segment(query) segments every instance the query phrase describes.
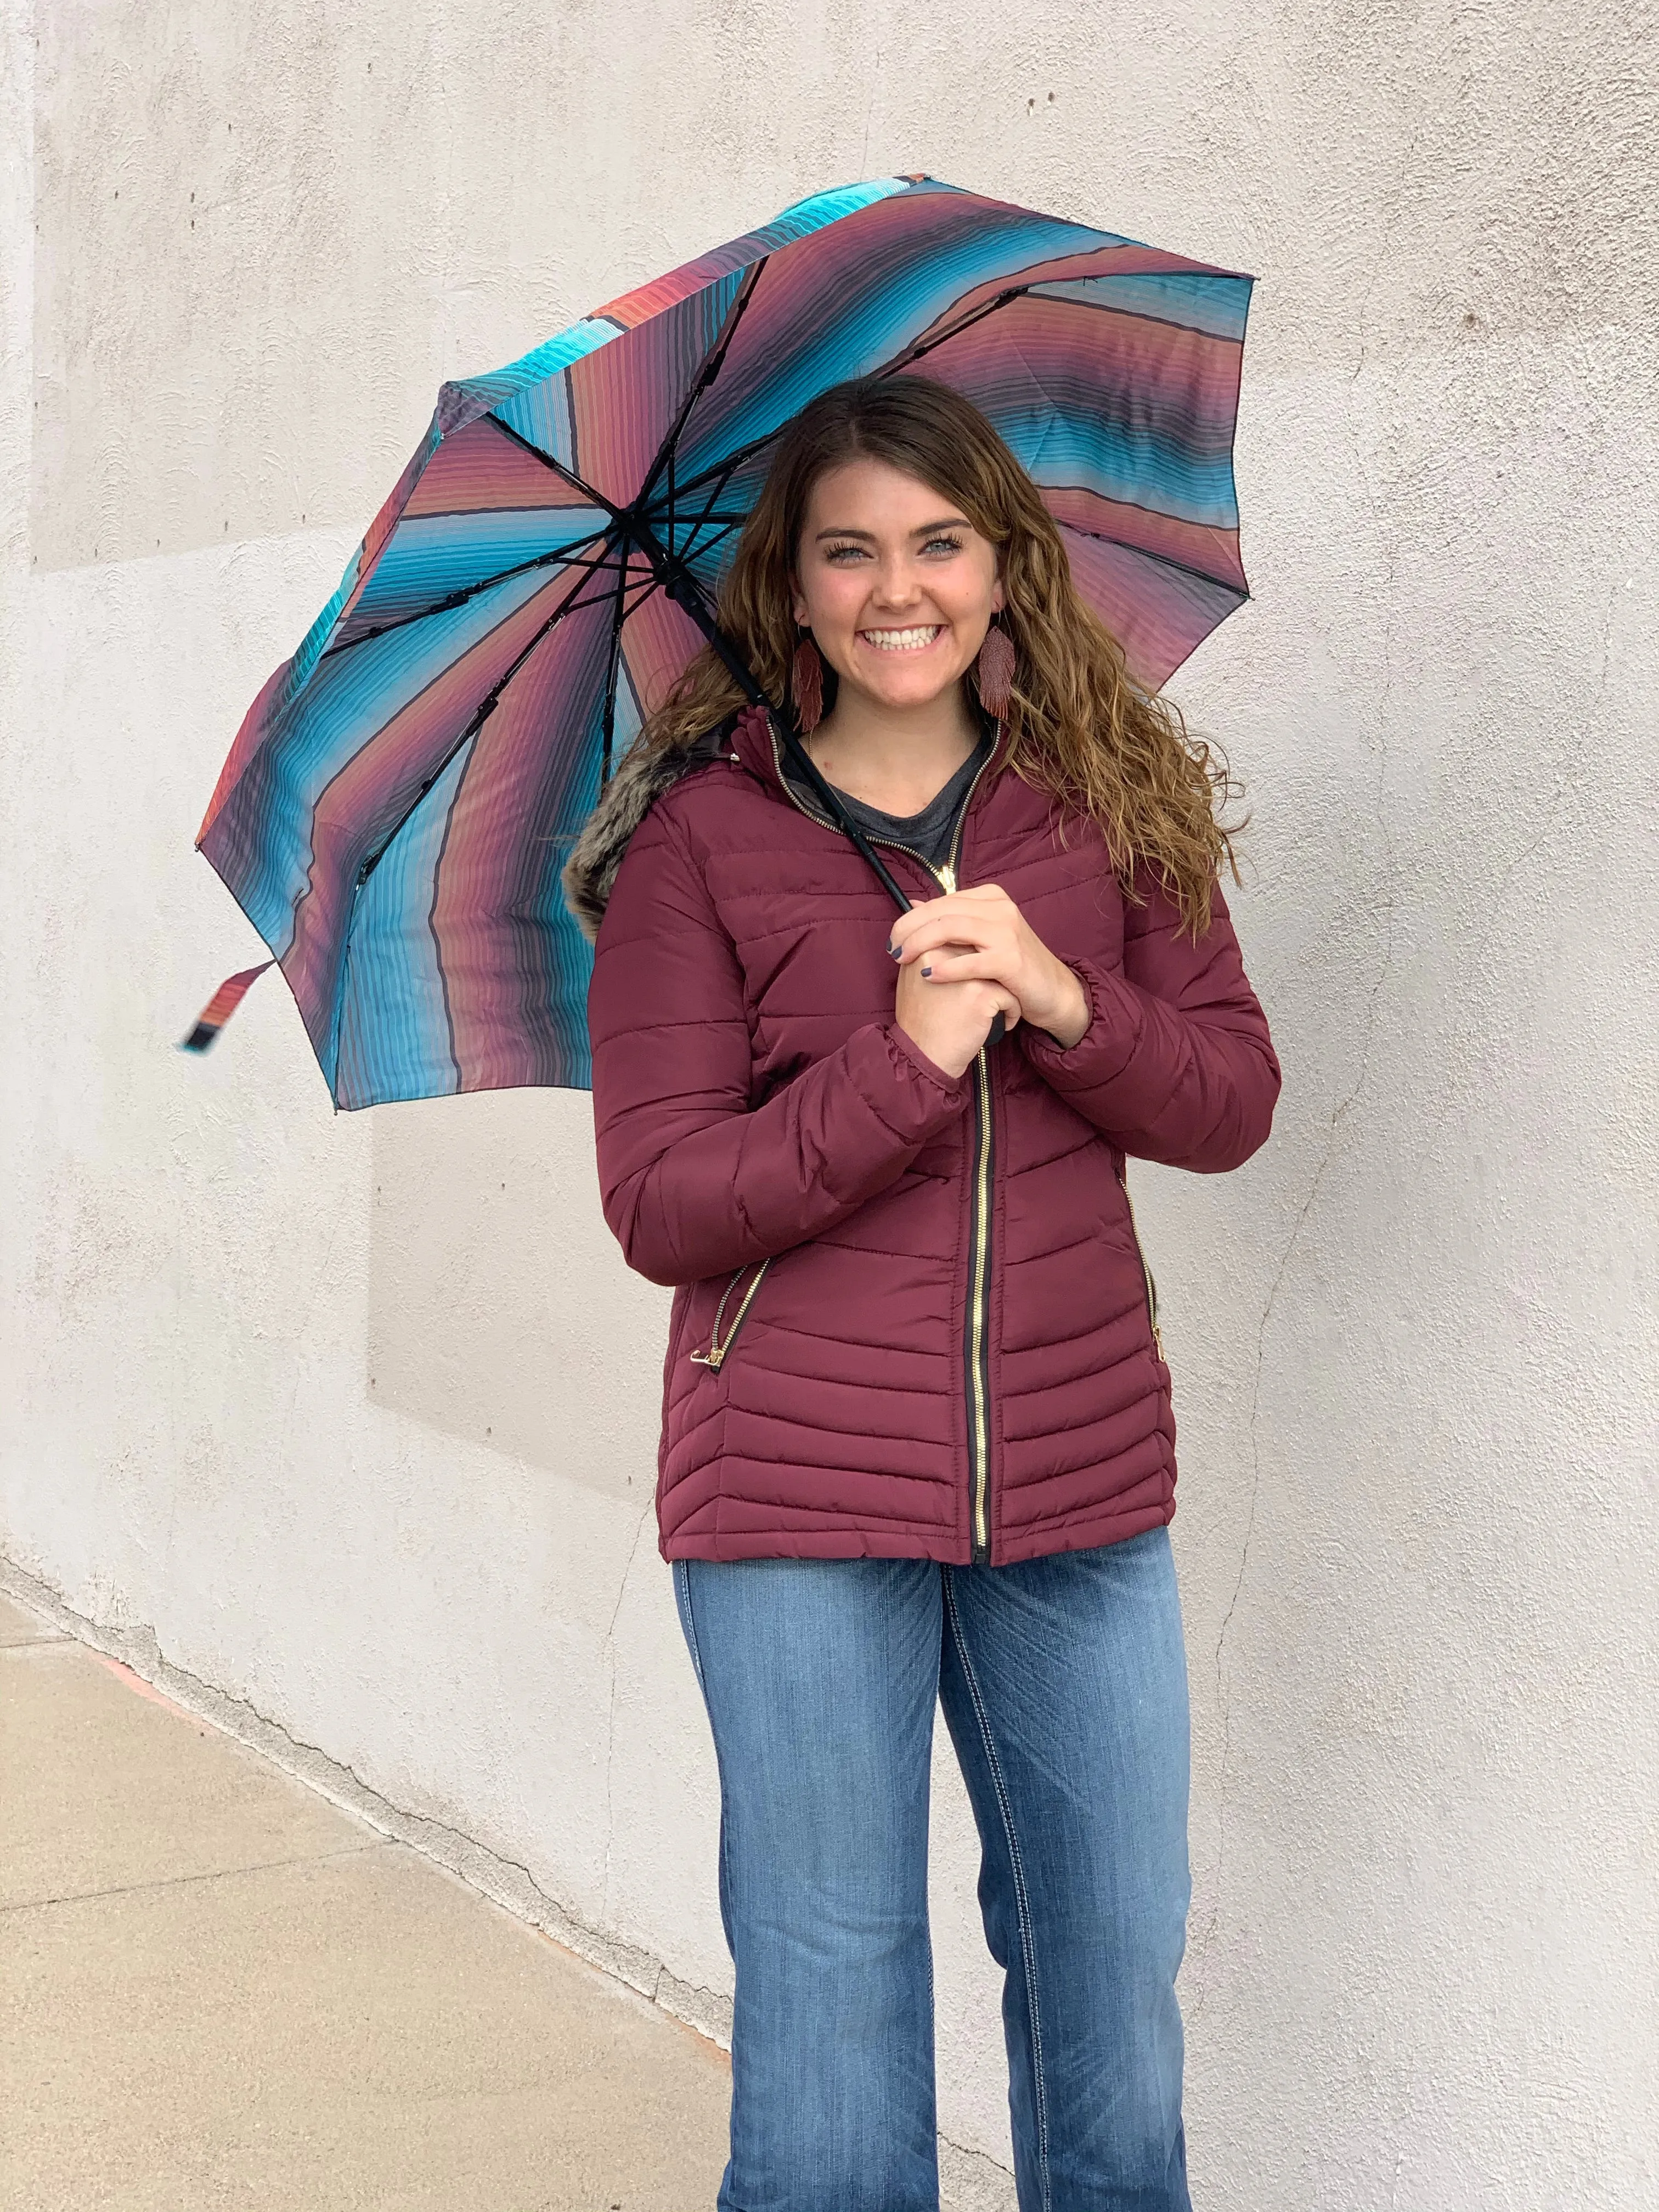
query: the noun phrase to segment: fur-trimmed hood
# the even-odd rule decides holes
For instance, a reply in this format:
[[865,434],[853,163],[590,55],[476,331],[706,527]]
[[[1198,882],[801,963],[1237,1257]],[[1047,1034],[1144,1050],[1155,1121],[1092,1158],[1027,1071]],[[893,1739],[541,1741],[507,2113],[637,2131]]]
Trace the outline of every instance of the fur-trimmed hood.
[[726,746],[737,717],[732,717],[717,728],[673,747],[648,748],[638,742],[623,757],[573,847],[561,878],[566,902],[590,943],[597,938],[623,858],[653,804],[690,772],[714,761]]

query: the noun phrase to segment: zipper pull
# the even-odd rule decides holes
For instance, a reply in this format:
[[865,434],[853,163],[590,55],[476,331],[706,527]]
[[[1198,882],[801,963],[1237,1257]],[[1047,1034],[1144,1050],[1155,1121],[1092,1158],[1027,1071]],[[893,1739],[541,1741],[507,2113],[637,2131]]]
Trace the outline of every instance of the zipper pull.
[[725,1354],[725,1347],[712,1344],[708,1352],[693,1352],[689,1356],[692,1364],[702,1364],[716,1371],[720,1368]]
[[958,889],[954,868],[947,863],[940,867],[936,872],[947,894],[954,893]]

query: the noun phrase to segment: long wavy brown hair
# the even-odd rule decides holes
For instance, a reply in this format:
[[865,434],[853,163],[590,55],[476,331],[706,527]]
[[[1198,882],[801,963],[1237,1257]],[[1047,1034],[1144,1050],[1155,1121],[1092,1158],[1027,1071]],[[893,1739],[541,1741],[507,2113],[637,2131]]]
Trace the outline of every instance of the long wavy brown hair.
[[[1063,541],[1034,483],[984,415],[959,394],[930,379],[904,375],[842,383],[819,394],[782,430],[761,495],[748,519],[718,596],[717,621],[770,698],[783,701],[799,634],[793,615],[792,576],[811,490],[822,474],[855,458],[873,457],[918,479],[950,501],[997,550],[1016,661],[1012,700],[1006,717],[1008,768],[1056,800],[1060,817],[1087,816],[1098,826],[1117,878],[1132,898],[1136,872],[1146,870],[1173,900],[1194,940],[1209,928],[1212,890],[1223,860],[1239,880],[1232,841],[1244,823],[1223,824],[1218,811],[1239,792],[1218,752],[1188,732],[1178,708],[1147,692],[1129,675],[1121,645],[1077,592]],[[696,654],[644,728],[641,742],[652,747],[683,746],[717,726],[744,702],[741,690],[711,647]]]

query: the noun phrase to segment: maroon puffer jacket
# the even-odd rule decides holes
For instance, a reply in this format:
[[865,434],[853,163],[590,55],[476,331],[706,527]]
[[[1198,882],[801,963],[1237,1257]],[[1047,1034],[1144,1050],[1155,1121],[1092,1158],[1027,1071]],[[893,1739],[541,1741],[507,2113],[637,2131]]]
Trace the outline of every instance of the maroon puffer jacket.
[[[1121,1540],[1172,1517],[1176,1471],[1169,1376],[1123,1177],[1126,1153],[1207,1172],[1238,1165],[1267,1138],[1280,1072],[1220,895],[1208,935],[1195,948],[1157,890],[1126,902],[1091,828],[1055,836],[1048,799],[992,762],[977,781],[958,834],[957,879],[1000,884],[1085,986],[1093,1019],[1070,1051],[1022,1024],[958,1080],[947,1077],[895,1026],[890,902],[848,842],[785,788],[767,724],[753,714],[685,756],[626,764],[571,862],[572,904],[599,929],[589,1005],[599,1175],[605,1215],[632,1267],[677,1289],[667,1352],[657,1510],[665,1558],[887,1555],[1001,1563]],[[891,847],[888,862],[919,900],[942,888],[921,860]]]

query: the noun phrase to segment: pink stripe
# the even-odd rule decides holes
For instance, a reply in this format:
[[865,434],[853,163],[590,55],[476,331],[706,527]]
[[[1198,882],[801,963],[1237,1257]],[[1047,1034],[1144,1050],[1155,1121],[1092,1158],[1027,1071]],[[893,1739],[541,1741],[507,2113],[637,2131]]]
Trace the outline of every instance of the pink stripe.
[[450,1011],[452,1046],[463,1091],[545,1082],[550,1072],[537,1064],[532,1047],[544,1035],[550,977],[545,971],[546,936],[535,917],[556,869],[553,840],[580,814],[572,791],[592,773],[587,748],[560,741],[560,732],[592,725],[603,697],[611,618],[608,607],[594,605],[559,625],[514,678],[482,732],[451,811],[430,916]]
[[1132,674],[1148,691],[1157,691],[1216,625],[1225,586],[1206,584],[1148,560],[1131,550],[1063,531],[1074,582],[1085,599],[1119,641]]
[[499,509],[558,508],[585,504],[581,495],[552,469],[516,442],[488,415],[452,434],[440,446],[404,507],[403,520],[437,514],[477,513]]
[[306,889],[296,905],[294,939],[282,963],[319,1051],[326,1053],[343,931],[367,825],[390,823],[414,799],[422,776],[434,770],[492,686],[565,597],[572,595],[586,579],[562,574],[486,637],[447,667],[439,678],[380,731],[368,738],[320,794],[311,826],[312,857]]
[[1114,501],[1085,489],[1043,487],[1043,500],[1056,520],[1083,533],[1104,538],[1190,568],[1242,590],[1248,587],[1240,556],[1238,532],[1182,520],[1155,511]]

